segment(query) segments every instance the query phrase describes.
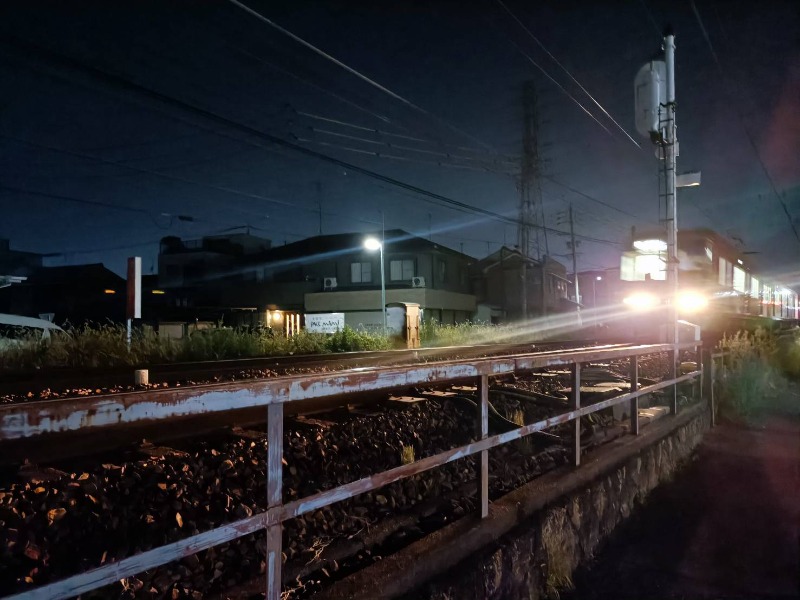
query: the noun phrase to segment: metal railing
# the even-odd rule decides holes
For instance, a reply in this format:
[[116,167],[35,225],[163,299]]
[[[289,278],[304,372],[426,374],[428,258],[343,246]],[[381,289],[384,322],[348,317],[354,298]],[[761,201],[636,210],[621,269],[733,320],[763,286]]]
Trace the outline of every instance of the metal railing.
[[[267,540],[266,580],[266,600],[278,600],[281,594],[282,532],[284,522],[389,484],[469,456],[479,456],[478,480],[480,517],[487,517],[489,510],[489,450],[557,425],[574,422],[571,450],[572,460],[576,466],[580,464],[581,448],[580,418],[622,403],[630,403],[630,433],[639,434],[638,404],[641,396],[701,377],[704,371],[698,350],[698,369],[652,385],[639,387],[639,356],[668,351],[674,365],[676,351],[699,348],[700,341],[676,345],[661,344],[562,351],[457,361],[433,365],[358,369],[332,374],[284,377],[250,383],[234,383],[180,391],[164,390],[126,395],[140,398],[146,395],[149,408],[131,411],[132,399],[97,398],[87,399],[102,416],[100,422],[107,423],[116,418],[129,422],[259,406],[267,407],[267,511],[90,570],[16,595],[11,598],[65,598],[72,597],[265,529]],[[471,379],[476,381],[479,401],[480,440],[287,503],[283,503],[283,425],[285,404],[305,399],[414,386],[442,384]],[[497,435],[489,436],[489,378],[554,366],[571,366],[572,404],[568,412]],[[581,363],[629,358],[630,392],[581,407]],[[32,436],[48,429],[43,422],[3,420],[0,415],[0,439]],[[678,414],[677,392],[671,399],[671,413]],[[707,361],[706,372],[713,376],[713,361]]]

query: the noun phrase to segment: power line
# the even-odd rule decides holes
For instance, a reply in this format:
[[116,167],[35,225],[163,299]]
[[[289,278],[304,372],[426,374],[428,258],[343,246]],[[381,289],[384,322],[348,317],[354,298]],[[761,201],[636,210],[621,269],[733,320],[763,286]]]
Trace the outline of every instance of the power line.
[[557,81],[540,65],[517,44],[517,43],[510,39],[508,39],[509,43],[513,45],[518,51],[523,56],[532,64],[546,77],[555,85],[569,98],[586,114],[600,126],[607,134],[612,135],[610,131],[582,104],[576,99]]
[[625,135],[637,148],[641,149],[640,145],[610,114],[566,68],[521,21],[506,5],[502,0],[495,0],[520,26],[537,44],[569,77],[592,101]]
[[[355,129],[372,133],[379,135],[412,141],[420,143],[444,147],[449,145],[441,142],[402,134],[394,133],[379,129],[356,124],[338,119],[297,110],[294,110],[296,114],[312,119]],[[460,146],[452,146],[457,149],[468,152],[477,153],[483,152],[470,147]]]
[[385,87],[308,42],[237,0],[227,0],[232,4],[241,9],[320,56],[332,62],[349,73],[416,111],[442,124],[453,131],[480,145],[488,150],[492,150],[491,147],[473,136],[449,123]]
[[[25,47],[26,51],[25,58],[35,55],[43,56],[65,67],[78,70],[127,91],[131,91],[157,101],[161,104],[199,115],[207,120],[264,140],[274,145],[292,150],[296,153],[341,167],[368,177],[417,194],[419,199],[436,205],[453,207],[461,211],[482,215],[501,222],[516,225],[518,221],[500,213],[474,206],[393,178],[307,148],[244,124],[233,121],[212,111],[170,96],[101,69],[81,62],[66,56],[17,39],[12,36],[5,36],[15,41],[16,45]],[[585,236],[580,237],[589,241],[618,245],[618,242]],[[569,233],[546,227],[549,232],[565,236]],[[59,71],[59,77],[64,77],[63,73]],[[225,135],[212,129],[219,135]],[[194,126],[201,127],[196,122]]]
[[238,48],[234,48],[235,51],[248,57],[272,69],[299,81],[313,88],[321,91],[352,107],[369,115],[383,122],[387,123],[391,122],[389,118],[385,116],[372,111],[349,99],[328,89],[279,66],[261,57],[255,55],[243,49]]
[[622,214],[632,217],[636,219],[641,219],[638,216],[624,210],[618,208],[604,201],[590,195],[551,177],[542,174],[542,178],[568,190],[591,201],[610,209]]
[[0,184],[0,191],[45,198],[104,208],[140,214],[144,214],[150,218],[159,229],[169,229],[159,225],[152,213],[144,209],[118,205],[102,201],[95,200],[91,200],[58,194],[54,194],[23,188]]
[[[740,123],[759,164],[776,198],[780,204],[797,241],[800,242],[800,234],[796,227],[786,204],[778,191],[773,179],[768,170],[761,156],[752,134],[747,126],[742,113],[738,106],[734,104]],[[691,3],[693,11],[699,26],[722,78],[729,87],[732,88],[711,41],[710,37],[703,22],[694,0]]]

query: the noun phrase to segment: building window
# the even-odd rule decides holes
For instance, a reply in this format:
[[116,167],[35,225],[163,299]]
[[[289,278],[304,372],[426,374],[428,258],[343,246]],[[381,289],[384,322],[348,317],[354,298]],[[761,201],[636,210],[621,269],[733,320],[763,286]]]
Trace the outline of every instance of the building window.
[[438,260],[438,273],[440,282],[447,282],[447,263],[443,260]]
[[393,281],[402,281],[411,280],[415,275],[414,260],[394,260],[390,262],[390,279]]
[[351,263],[351,283],[369,283],[372,281],[371,272],[371,263],[367,262],[358,262],[354,263]]

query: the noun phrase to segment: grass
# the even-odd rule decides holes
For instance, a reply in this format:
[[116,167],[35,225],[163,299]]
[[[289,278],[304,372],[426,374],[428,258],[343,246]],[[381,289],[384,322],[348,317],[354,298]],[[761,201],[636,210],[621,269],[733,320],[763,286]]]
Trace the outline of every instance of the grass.
[[401,445],[401,464],[404,465],[412,464],[415,460],[415,451],[413,446]]
[[797,330],[777,337],[774,333],[759,328],[753,333],[741,332],[723,338],[718,346],[726,353],[720,377],[720,411],[722,416],[730,420],[747,423],[757,423],[773,413],[800,414],[800,398],[792,389],[791,380],[800,376],[800,340]]
[[35,369],[60,367],[103,368],[177,362],[215,360],[339,352],[389,349],[393,344],[388,337],[354,330],[348,327],[332,335],[316,334],[303,331],[289,338],[272,334],[268,331],[255,331],[221,328],[198,331],[180,339],[165,337],[148,330],[134,332],[129,349],[126,329],[123,325],[105,324],[65,328],[65,334],[55,334],[47,344],[31,338],[21,340],[21,344],[0,351],[0,369]]

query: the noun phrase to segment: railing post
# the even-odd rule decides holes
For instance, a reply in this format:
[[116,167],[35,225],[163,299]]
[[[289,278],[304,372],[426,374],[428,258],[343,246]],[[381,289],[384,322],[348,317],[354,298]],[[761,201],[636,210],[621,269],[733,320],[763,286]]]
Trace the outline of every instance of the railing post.
[[[479,474],[478,489],[480,500],[480,515],[483,519],[488,516],[489,506],[489,494],[488,471],[489,461],[488,450],[484,450],[480,452],[479,463]],[[488,375],[482,375],[479,377],[478,388],[480,401],[479,408],[479,417],[480,421],[479,434],[480,439],[486,439],[489,433],[488,424],[488,406],[489,388]]]
[[712,349],[704,351],[703,372],[704,395],[708,404],[711,416],[711,427],[715,426],[716,422],[716,411],[714,391],[715,367],[715,362]]
[[[639,420],[638,416],[639,406],[639,398],[638,396],[630,400],[630,432],[635,435],[639,435]],[[639,367],[638,362],[638,355],[630,356],[630,392],[636,392],[638,388]]]
[[[268,510],[282,505],[282,475],[283,443],[283,404],[276,403],[268,405],[268,445],[267,468],[267,501]],[[280,600],[282,585],[281,581],[282,569],[282,523],[278,522],[267,526],[267,546],[266,567],[267,587],[266,600]]]
[[[577,410],[581,408],[580,399],[581,373],[581,364],[577,362],[572,365],[572,376],[573,406],[573,410]],[[580,466],[581,448],[580,430],[581,430],[580,418],[574,419],[574,436],[573,434],[574,444],[573,450],[574,466]]]
[[[676,379],[678,370],[677,367],[678,352],[677,349],[670,351],[670,377],[672,380]],[[671,386],[671,414],[675,417],[678,413],[678,388],[676,383]]]

